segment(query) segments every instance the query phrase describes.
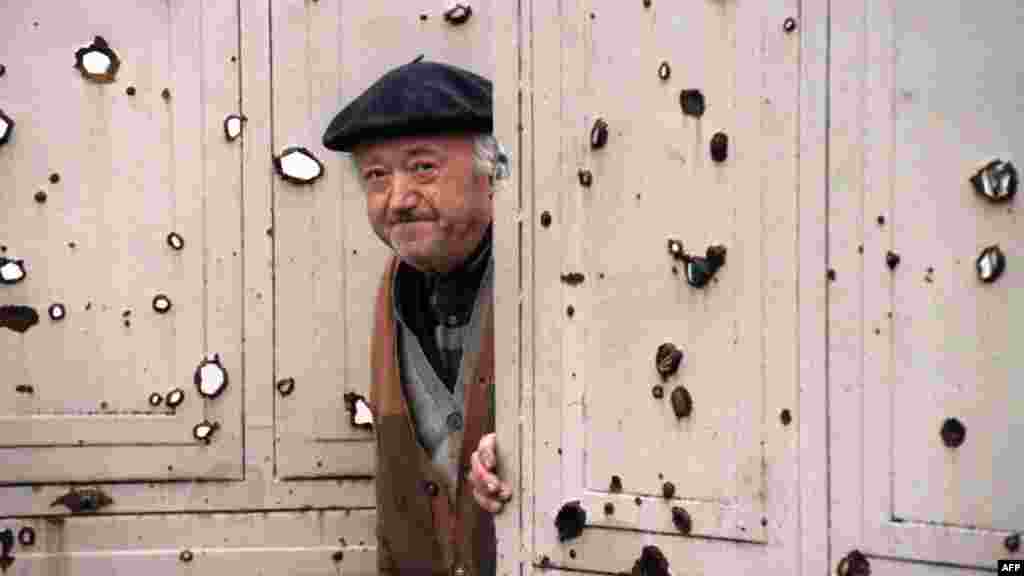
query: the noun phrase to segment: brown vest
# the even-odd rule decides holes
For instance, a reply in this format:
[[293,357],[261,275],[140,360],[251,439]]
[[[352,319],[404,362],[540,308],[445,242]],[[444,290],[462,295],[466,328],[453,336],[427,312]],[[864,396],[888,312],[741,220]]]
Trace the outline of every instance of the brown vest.
[[482,436],[494,431],[493,415],[489,413],[489,400],[494,380],[493,291],[481,289],[481,342],[477,365],[465,358],[462,367],[465,386],[463,429],[452,434],[463,434],[459,460],[459,473],[455,503],[450,500],[446,477],[436,471],[425,448],[418,441],[399,376],[392,288],[399,259],[393,254],[380,282],[376,301],[374,331],[371,347],[371,382],[369,403],[373,418],[376,441],[377,470],[376,474],[378,565],[380,573],[407,576],[481,576],[481,565],[493,565],[496,549],[493,516],[475,502],[467,476],[471,456]]

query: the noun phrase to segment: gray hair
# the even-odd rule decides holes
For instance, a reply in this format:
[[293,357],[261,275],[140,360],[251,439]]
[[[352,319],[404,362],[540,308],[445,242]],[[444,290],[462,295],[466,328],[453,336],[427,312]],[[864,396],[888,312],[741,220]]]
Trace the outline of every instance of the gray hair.
[[[473,136],[473,174],[479,176],[488,176],[492,186],[509,178],[511,159],[499,141],[491,133],[478,133]],[[355,154],[350,154],[350,167],[357,181],[362,186],[364,182]]]

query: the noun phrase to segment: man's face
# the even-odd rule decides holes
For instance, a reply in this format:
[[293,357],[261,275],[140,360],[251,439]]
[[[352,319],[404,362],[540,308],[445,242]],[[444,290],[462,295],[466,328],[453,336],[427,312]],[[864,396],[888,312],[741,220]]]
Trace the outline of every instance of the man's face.
[[377,236],[394,249],[402,260],[421,271],[446,272],[456,267],[472,253],[482,237],[493,216],[488,177],[473,175],[473,135],[449,135],[405,137],[379,140],[360,145],[354,151],[365,188],[369,221]]

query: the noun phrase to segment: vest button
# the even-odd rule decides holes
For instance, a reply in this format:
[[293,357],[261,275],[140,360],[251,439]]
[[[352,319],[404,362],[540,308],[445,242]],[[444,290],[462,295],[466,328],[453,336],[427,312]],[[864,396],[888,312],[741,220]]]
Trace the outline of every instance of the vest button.
[[425,491],[429,496],[433,497],[437,495],[439,491],[438,487],[436,483],[432,481],[427,481],[424,485]]
[[454,572],[454,576],[466,576],[468,572],[467,571],[464,566],[459,566],[455,568]]
[[461,429],[463,424],[462,417],[458,412],[454,412],[449,414],[447,418],[447,424],[450,430],[457,431]]

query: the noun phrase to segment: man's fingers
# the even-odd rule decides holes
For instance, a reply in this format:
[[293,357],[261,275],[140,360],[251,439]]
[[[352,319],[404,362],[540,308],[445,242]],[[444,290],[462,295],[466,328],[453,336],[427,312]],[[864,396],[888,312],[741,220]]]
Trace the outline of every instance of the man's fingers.
[[[472,474],[489,490],[493,492],[497,488],[498,478],[487,470],[480,461],[479,451],[475,451],[471,456]],[[495,488],[491,488],[492,484]],[[472,483],[477,484],[477,482]]]

